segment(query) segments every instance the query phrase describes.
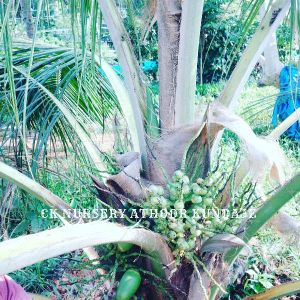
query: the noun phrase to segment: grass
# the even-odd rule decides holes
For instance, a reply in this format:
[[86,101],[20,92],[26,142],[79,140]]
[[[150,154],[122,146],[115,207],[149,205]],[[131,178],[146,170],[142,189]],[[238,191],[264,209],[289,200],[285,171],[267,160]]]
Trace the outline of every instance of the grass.
[[[259,232],[252,245],[253,253],[247,260],[245,270],[246,268],[247,279],[244,278],[243,287],[244,295],[249,295],[257,293],[271,285],[277,285],[285,281],[296,280],[300,280],[300,256],[299,243],[292,243],[279,236],[275,230],[269,227],[266,227]],[[249,85],[245,90],[241,97],[241,102],[238,111],[248,122],[255,132],[261,134],[266,135],[272,130],[271,119],[273,108],[278,91],[274,86],[260,87]],[[291,167],[291,172],[295,173],[300,171],[300,143],[292,140],[286,137],[282,137],[279,142],[286,156]],[[283,210],[300,220],[300,213],[298,209],[300,200],[299,197],[288,203]],[[258,106],[262,106],[264,102],[264,109],[258,110]],[[239,278],[236,282],[237,285],[242,278]],[[232,299],[241,299],[237,297]],[[237,288],[232,286],[229,288]]]
[[266,135],[270,133],[273,128],[271,121],[273,109],[276,99],[278,91],[274,86],[258,87],[256,85],[250,84],[241,95],[241,101],[237,111],[250,125],[255,133],[259,135]]
[[[295,245],[288,245],[283,242],[282,238],[278,236],[277,232],[270,228],[266,228],[259,233],[252,243],[252,253],[248,258],[241,273],[237,276],[234,284],[231,284],[228,288],[230,295],[230,300],[239,300],[246,296],[253,295],[273,286],[294,280],[299,280],[300,276],[300,271],[299,248]],[[229,296],[222,298],[229,300]]]
[[[102,288],[105,278],[100,277],[94,269],[90,262],[83,256],[81,251],[75,251],[75,252],[54,258],[46,260],[10,274],[10,276],[25,288],[26,291],[51,297],[55,299],[85,299],[91,294],[96,295],[94,299],[101,295],[102,297],[103,290]],[[92,295],[90,299],[93,299]]]

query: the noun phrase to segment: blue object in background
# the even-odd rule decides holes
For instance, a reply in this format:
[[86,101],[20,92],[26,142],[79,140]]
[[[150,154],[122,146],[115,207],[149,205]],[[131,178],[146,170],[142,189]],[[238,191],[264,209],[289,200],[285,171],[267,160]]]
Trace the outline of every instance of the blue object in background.
[[[282,122],[292,114],[296,109],[300,107],[300,80],[299,73],[298,69],[294,66],[285,66],[281,71],[279,76],[280,92],[275,104],[272,119],[272,124],[277,127],[278,120]],[[295,140],[300,140],[300,121],[296,121],[286,132],[287,136]]]
[[146,73],[150,73],[155,72],[158,70],[158,62],[153,60],[146,60],[142,62],[141,66],[142,70]]

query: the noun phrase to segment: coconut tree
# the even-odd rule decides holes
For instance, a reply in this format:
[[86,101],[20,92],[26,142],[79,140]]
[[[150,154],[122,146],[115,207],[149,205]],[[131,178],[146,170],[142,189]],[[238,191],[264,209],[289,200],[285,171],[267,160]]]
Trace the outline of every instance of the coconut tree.
[[[161,214],[163,208],[179,210],[186,209],[188,214],[181,220],[173,215],[166,221],[155,221],[153,226],[130,227],[133,221],[125,220],[122,225],[103,221],[71,225],[6,241],[0,244],[0,272],[4,274],[48,258],[77,249],[108,243],[128,243],[135,244],[148,253],[150,262],[144,266],[164,280],[167,290],[175,299],[214,299],[223,292],[231,265],[239,254],[245,254],[246,245],[259,229],[275,215],[281,207],[299,192],[299,174],[280,188],[257,210],[255,219],[250,216],[235,226],[236,230],[232,232],[200,217],[195,221],[191,216],[191,211],[206,208],[232,208],[240,201],[244,213],[255,204],[251,200],[267,173],[280,184],[285,183],[284,158],[276,141],[286,127],[295,121],[295,114],[266,138],[255,135],[247,123],[233,112],[242,91],[254,67],[273,34],[286,16],[290,8],[292,24],[298,24],[297,1],[276,0],[271,3],[234,69],[218,100],[205,108],[202,119],[197,119],[195,113],[196,72],[203,0],[182,1],[174,0],[149,1],[151,20],[150,25],[157,21],[158,44],[159,88],[158,109],[149,89],[149,80],[142,72],[137,54],[115,1],[98,0],[83,2],[71,1],[72,28],[74,33],[74,49],[38,45],[35,38],[38,27],[38,17],[35,26],[34,38],[30,47],[13,43],[9,30],[11,26],[9,4],[1,9],[3,51],[1,77],[4,84],[2,112],[10,112],[12,118],[3,118],[15,132],[14,137],[24,152],[31,179],[5,164],[0,163],[0,176],[20,187],[59,212],[64,222],[78,222],[71,212],[66,216],[63,211],[70,208],[60,199],[34,181],[34,164],[30,162],[30,154],[26,145],[27,130],[44,128],[47,134],[39,136],[37,145],[32,153],[37,161],[51,134],[58,136],[71,143],[75,139],[81,143],[80,151],[95,171],[93,178],[100,199],[116,209],[129,207],[131,212],[138,208],[158,209]],[[111,113],[111,106],[117,102],[129,129],[133,150],[117,157],[118,170],[113,176],[105,170],[106,157],[94,143],[87,124],[103,124],[102,116]],[[99,9],[108,28],[123,76],[117,76],[105,59],[97,54],[96,46]],[[228,128],[240,138],[246,148],[240,165],[238,159],[226,165],[218,148],[224,128]],[[263,1],[250,1],[249,10],[238,45],[242,43],[246,33],[258,13]],[[232,188],[237,192],[248,175],[247,192],[236,198],[231,194]],[[163,292],[154,288],[153,297],[162,298]],[[94,249],[87,248],[90,258],[97,258]],[[12,140],[11,132],[5,132],[6,142]],[[219,166],[223,163],[228,172],[220,173]],[[42,8],[42,1],[38,1],[38,16]],[[46,117],[36,107],[43,107]],[[250,197],[244,197],[249,191]],[[89,36],[92,43],[87,43]]]

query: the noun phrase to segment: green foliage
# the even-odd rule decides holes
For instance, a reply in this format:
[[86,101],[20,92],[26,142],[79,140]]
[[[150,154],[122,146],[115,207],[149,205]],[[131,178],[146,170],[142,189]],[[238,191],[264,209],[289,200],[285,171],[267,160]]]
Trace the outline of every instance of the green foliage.
[[[271,196],[268,201],[264,202],[262,206],[256,211],[255,218],[248,219],[246,223],[244,223],[242,228],[240,228],[241,237],[245,242],[249,242],[257,233],[281,208],[295,197],[300,191],[300,174],[297,174],[288,182]],[[242,249],[240,248],[238,249],[233,249],[227,252],[224,258],[224,260],[229,263],[233,263]]]
[[[2,75],[0,79],[1,87],[1,100],[3,107],[0,113],[0,123],[11,131],[3,131],[1,151],[14,151],[16,155],[15,160],[21,165],[20,159],[25,149],[24,143],[18,133],[20,129],[20,121],[25,124],[27,133],[32,135],[32,165],[33,173],[37,168],[37,163],[42,153],[47,154],[47,146],[50,140],[54,145],[57,138],[60,142],[65,153],[72,148],[80,153],[80,143],[76,143],[76,138],[67,121],[63,118],[61,112],[47,95],[30,79],[28,87],[25,75],[20,70],[27,67],[30,57],[30,48],[21,46],[13,52],[13,65],[15,92],[7,83],[7,69],[2,64],[0,71]],[[36,47],[33,54],[34,62],[29,73],[37,82],[41,84],[59,100],[67,106],[81,124],[84,130],[88,130],[87,125],[91,126],[96,123],[104,128],[104,121],[118,106],[115,95],[109,83],[100,70],[95,73],[90,54],[83,58],[81,54],[75,54],[72,50],[64,48]],[[24,104],[24,95],[27,95],[27,105]],[[13,149],[7,148],[7,144],[14,145]],[[11,96],[12,92],[15,99],[15,106]]]
[[214,98],[215,98],[219,95],[221,90],[222,90],[223,86],[222,84],[218,83],[205,83],[201,85],[199,84],[197,84],[197,89],[196,91],[199,96],[210,96]]
[[[277,44],[280,60],[285,64],[289,63],[290,57],[290,49],[291,33],[291,29],[289,25],[285,23],[284,22],[278,29],[276,33],[277,40]],[[296,53],[292,53],[292,56],[295,57]]]
[[261,292],[264,290],[273,286],[272,282],[274,279],[274,275],[269,274],[261,271],[258,269],[256,263],[252,264],[251,268],[246,271],[246,275],[247,273],[249,275],[249,279],[246,280],[244,288],[245,294],[248,295],[256,294]]
[[[65,201],[70,204],[75,200],[77,204],[75,208],[88,208],[93,209],[96,203],[95,200],[95,196],[93,192],[92,182],[89,176],[86,176],[86,170],[83,169],[80,164],[77,165],[72,162],[71,157],[64,162],[70,164],[68,168],[62,165],[59,170],[58,167],[53,164],[52,163],[49,170],[40,170],[40,180],[46,185],[49,190],[54,191],[57,196],[61,197]],[[64,170],[61,168],[67,168]]]
[[227,289],[229,296],[222,297],[222,300],[232,299],[235,300],[242,300],[246,296],[254,295],[263,291],[268,288],[273,287],[274,282],[275,278],[275,274],[269,272],[266,266],[266,262],[261,256],[257,255],[258,256],[251,255],[246,262],[245,269],[245,273],[240,275],[240,277],[234,284],[230,284]]
[[300,142],[294,141],[289,138],[290,137],[282,136],[279,142],[285,153],[289,159],[294,170],[299,172],[300,170]]
[[55,296],[58,299],[66,298],[69,299],[74,299],[75,296],[83,296],[87,298],[94,299],[95,291],[100,290],[95,294],[98,296],[103,295],[103,291],[101,289],[107,277],[106,276],[100,277],[95,271],[95,267],[80,253],[76,253],[76,252],[49,259],[18,271],[11,273],[10,276],[24,288],[29,292],[51,297]]
[[151,27],[148,33],[147,39],[143,39],[143,35],[144,35],[147,28],[143,27],[149,25],[147,22],[149,17],[146,13],[147,9],[147,3],[143,1],[138,1],[122,0],[123,4],[119,6],[119,9],[124,11],[124,24],[129,34],[129,36],[134,46],[134,50],[137,57],[140,62],[143,60],[158,60],[158,47],[157,43],[158,39],[157,27],[156,23],[153,27]]
[[1,182],[0,204],[1,220],[0,226],[1,240],[4,234],[9,237],[16,237],[24,234],[33,233],[43,230],[49,229],[50,227],[58,223],[45,219],[41,218],[41,211],[47,207],[29,194],[23,192],[17,189],[12,185],[8,184],[5,182]]
[[[64,271],[62,267],[69,260],[69,254],[61,257],[50,259],[15,272],[10,275],[13,279],[21,285],[25,290],[29,292],[47,295],[51,295],[54,290],[54,294],[58,295],[57,291],[57,287],[55,286],[54,281],[60,278]],[[76,265],[72,261],[69,266],[70,267]]]
[[250,24],[248,25],[250,29],[244,37],[241,31],[245,26],[246,20],[245,16],[250,9],[251,5],[255,6],[255,3],[251,1],[248,5],[244,3],[240,6],[236,3],[226,0],[214,0],[212,1],[205,1],[203,10],[199,52],[198,77],[198,82],[202,83],[217,82],[221,79],[223,80],[227,79],[235,66],[244,47],[246,41],[253,31],[252,20],[249,20]]

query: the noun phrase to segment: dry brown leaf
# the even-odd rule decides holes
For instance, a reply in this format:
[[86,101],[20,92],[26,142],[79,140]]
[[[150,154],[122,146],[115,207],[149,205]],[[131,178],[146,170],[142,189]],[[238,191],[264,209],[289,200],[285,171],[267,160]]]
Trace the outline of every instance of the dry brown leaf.
[[286,181],[287,161],[278,143],[265,137],[258,137],[247,123],[240,117],[235,114],[229,109],[217,102],[215,102],[210,107],[208,117],[209,124],[216,124],[221,125],[236,134],[241,140],[245,146],[249,169],[249,175],[257,182],[262,182],[266,174],[269,174],[270,178],[275,180],[282,184]]
[[130,152],[123,155],[118,155],[117,160],[122,170],[119,174],[115,175],[109,177],[106,182],[107,186],[109,186],[111,190],[119,194],[121,194],[131,198],[137,200],[141,199],[145,197],[144,190],[142,187],[140,173],[141,166],[139,153],[135,152]]

